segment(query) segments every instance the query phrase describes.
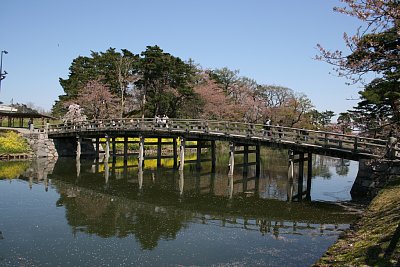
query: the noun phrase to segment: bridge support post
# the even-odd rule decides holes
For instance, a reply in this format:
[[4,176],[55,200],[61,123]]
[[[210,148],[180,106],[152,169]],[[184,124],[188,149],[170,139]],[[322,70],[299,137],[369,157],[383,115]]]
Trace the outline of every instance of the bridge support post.
[[214,140],[212,140],[211,143],[211,172],[214,173],[215,173],[216,167],[216,144]]
[[185,153],[185,141],[184,137],[180,137],[180,157],[179,170],[183,171],[182,170],[184,169]]
[[248,173],[248,165],[249,161],[248,163],[249,146],[247,145],[243,145],[243,151],[244,149],[243,154],[244,152],[243,157],[243,177],[246,177]]
[[77,138],[77,142],[76,155],[76,159],[79,160],[81,156],[81,148],[82,138],[78,136]]
[[312,153],[308,153],[307,160],[307,189],[306,200],[311,200],[311,190],[312,172],[312,164],[313,166],[312,157]]
[[201,170],[201,156],[202,142],[201,140],[197,140],[197,144],[196,151],[197,152],[196,159],[196,168],[197,170]]
[[175,136],[173,139],[173,157],[174,163],[173,168],[176,169],[178,165],[177,162],[178,162],[177,147],[177,140]]
[[290,203],[293,199],[293,185],[294,167],[294,153],[292,150],[288,150],[289,158],[288,174],[287,193],[287,199]]
[[143,167],[144,163],[144,138],[145,137],[141,136],[139,138],[139,149],[138,162],[138,166]]
[[257,180],[260,176],[261,162],[260,149],[260,145],[256,145],[256,174]]
[[298,197],[298,201],[301,201],[303,198],[303,187],[304,169],[304,153],[299,153],[299,159],[298,163],[299,165],[298,182],[298,191],[297,195]]
[[95,157],[97,161],[99,158],[99,144],[100,140],[99,142],[99,137],[96,137],[95,150],[96,150],[95,153]]
[[230,142],[229,147],[230,148],[229,153],[229,175],[233,175],[234,167],[234,160],[235,148],[235,144],[232,142]]
[[158,137],[157,140],[157,167],[161,167],[162,150],[162,138]]
[[128,137],[126,136],[124,136],[124,165],[126,165],[128,157]]
[[109,136],[105,136],[106,140],[106,144],[105,155],[104,155],[106,160],[108,161],[110,152],[110,140]]
[[112,153],[113,161],[117,160],[116,159],[116,141],[115,139],[117,138],[113,137],[112,138]]

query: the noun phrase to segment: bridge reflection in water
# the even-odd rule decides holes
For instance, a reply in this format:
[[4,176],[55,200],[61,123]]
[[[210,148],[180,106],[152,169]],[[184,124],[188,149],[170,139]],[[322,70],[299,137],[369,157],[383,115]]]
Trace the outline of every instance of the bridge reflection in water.
[[[144,250],[156,248],[158,240],[172,238],[189,223],[197,223],[230,228],[237,228],[253,231],[259,231],[262,235],[267,234],[276,239],[285,238],[286,235],[336,235],[346,227],[354,219],[354,215],[344,212],[341,207],[332,204],[322,203],[303,204],[299,202],[280,201],[275,199],[264,199],[260,197],[260,179],[255,175],[256,169],[249,167],[239,175],[228,175],[224,177],[217,173],[197,171],[196,163],[183,171],[168,167],[153,167],[155,162],[147,161],[147,167],[140,168],[137,164],[137,159],[119,160],[112,162],[95,162],[88,160],[75,161],[70,159],[59,159],[53,171],[48,176],[60,195],[57,205],[67,208],[67,219],[74,230],[97,234],[103,237],[117,236],[122,237],[133,234],[138,238]],[[295,191],[295,180],[289,178],[290,192]],[[288,200],[294,200],[294,195],[288,194]],[[74,175],[70,171],[78,167]]]
[[[258,150],[256,155],[251,155],[254,151],[245,146],[243,150],[236,150],[236,161],[241,162],[233,166],[232,159],[232,155],[229,157],[228,174],[226,174],[226,168],[219,166],[218,175],[216,171],[216,163],[208,161],[204,162],[198,160],[200,157],[198,154],[189,154],[185,163],[187,167],[184,169],[176,169],[175,160],[166,156],[161,159],[154,157],[150,157],[142,162],[135,157],[128,158],[124,157],[113,157],[110,162],[108,158],[98,159],[92,161],[88,160],[76,159],[76,166],[64,167],[69,170],[76,168],[76,176],[79,180],[83,174],[81,174],[82,163],[87,169],[89,164],[91,173],[104,176],[104,182],[107,187],[110,178],[117,179],[123,179],[130,183],[137,183],[139,190],[143,190],[144,180],[147,176],[147,185],[161,181],[164,182],[168,181],[182,197],[186,191],[187,194],[215,194],[232,198],[234,194],[259,197],[260,191],[260,178],[261,166],[260,153]],[[311,200],[311,180],[312,160],[309,160],[310,154],[306,158],[301,154],[296,156],[290,150],[289,163],[287,167],[281,165],[281,169],[287,169],[282,173],[287,174],[287,196],[286,200],[293,201]],[[304,179],[304,162],[308,162],[306,179]],[[71,160],[59,159],[60,163],[61,161],[71,162]],[[261,187],[265,181],[261,180]],[[215,179],[217,175],[220,179]],[[207,157],[203,154],[201,157]]]

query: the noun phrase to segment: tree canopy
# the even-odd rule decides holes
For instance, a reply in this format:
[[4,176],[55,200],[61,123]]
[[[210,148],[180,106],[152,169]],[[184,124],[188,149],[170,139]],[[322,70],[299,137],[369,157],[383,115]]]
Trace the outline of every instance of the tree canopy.
[[187,62],[177,57],[165,52],[159,46],[147,46],[145,51],[135,54],[125,49],[119,52],[114,48],[110,48],[104,52],[92,52],[89,57],[80,56],[73,60],[69,69],[70,73],[67,79],[60,78],[60,83],[64,90],[65,94],[61,96],[53,108],[53,115],[61,115],[67,113],[67,108],[74,104],[79,105],[88,119],[95,119],[138,116],[151,117],[164,114],[171,118],[198,118],[263,123],[268,119],[281,125],[303,127],[315,127],[310,115],[313,107],[310,99],[305,95],[284,87],[258,84],[255,80],[240,75],[240,70],[231,70],[226,67],[212,70],[203,69],[191,60]]
[[[360,103],[351,111],[353,120],[357,127],[367,133],[372,129],[373,134],[380,132],[385,135],[389,133],[398,133],[400,126],[400,32],[400,2],[396,0],[384,0],[380,1],[370,0],[340,0],[346,5],[335,8],[335,11],[358,18],[363,22],[363,26],[358,29],[355,35],[351,36],[345,33],[344,39],[350,53],[345,55],[343,51],[328,51],[319,44],[320,55],[316,57],[333,65],[339,76],[347,77],[351,83],[363,82],[365,86],[364,90],[360,91]],[[367,73],[373,73],[379,77],[367,83],[364,78]]]

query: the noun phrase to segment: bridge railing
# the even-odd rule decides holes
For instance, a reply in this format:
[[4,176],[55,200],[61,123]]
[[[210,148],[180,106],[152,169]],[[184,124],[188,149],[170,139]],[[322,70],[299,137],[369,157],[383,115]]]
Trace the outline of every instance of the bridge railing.
[[[185,132],[200,133],[215,135],[235,136],[256,139],[269,140],[273,142],[295,143],[304,145],[321,147],[362,154],[372,154],[378,157],[384,157],[387,152],[387,140],[369,138],[353,135],[348,135],[337,133],[286,127],[277,125],[266,126],[262,124],[242,123],[238,122],[222,121],[202,120],[168,119],[168,121],[157,121],[153,118],[130,118],[126,119],[120,119],[98,120],[70,123],[51,125],[48,126],[48,132],[66,132],[118,130],[125,131],[130,130],[153,131]],[[396,146],[397,155],[400,154],[400,149]]]

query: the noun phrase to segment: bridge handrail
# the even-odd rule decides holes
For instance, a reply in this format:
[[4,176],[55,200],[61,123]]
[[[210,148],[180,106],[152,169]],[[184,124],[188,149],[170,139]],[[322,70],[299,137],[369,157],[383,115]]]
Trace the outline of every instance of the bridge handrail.
[[[294,143],[318,146],[362,153],[372,154],[377,156],[384,157],[387,149],[388,144],[388,140],[370,138],[361,136],[315,130],[288,127],[277,125],[269,125],[229,121],[225,121],[194,119],[170,119],[166,122],[161,121],[157,122],[154,118],[128,118],[126,119],[108,119],[85,121],[69,123],[53,124],[47,125],[46,129],[49,133],[56,132],[76,132],[80,131],[117,130],[149,130],[183,132],[197,132],[218,135],[240,136],[242,137],[267,139],[276,142]],[[394,149],[398,158],[400,154],[400,150],[397,145]]]

